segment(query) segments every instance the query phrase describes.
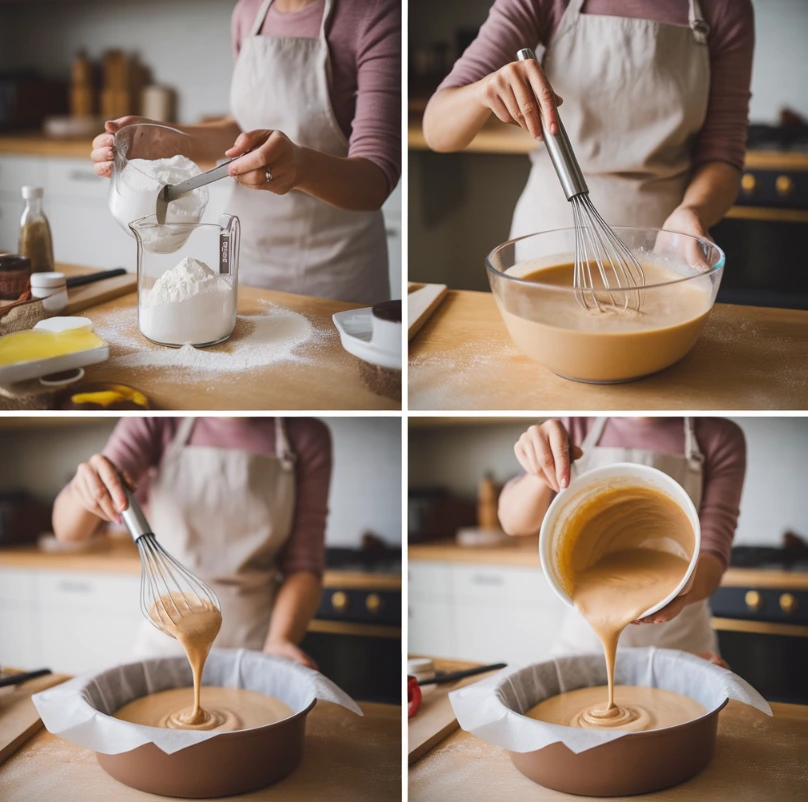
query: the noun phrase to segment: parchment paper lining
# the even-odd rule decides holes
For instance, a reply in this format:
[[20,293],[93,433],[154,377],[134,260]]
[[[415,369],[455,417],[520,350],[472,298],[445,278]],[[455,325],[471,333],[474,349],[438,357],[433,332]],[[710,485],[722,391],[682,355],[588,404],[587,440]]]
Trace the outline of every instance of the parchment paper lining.
[[[134,699],[164,690],[192,686],[192,672],[185,656],[142,660],[83,675],[33,696],[33,701],[48,731],[86,748],[106,754],[116,754],[128,751],[150,742],[169,754],[215,737],[225,736],[230,733],[203,732],[141,726],[113,718],[111,714]],[[287,704],[295,714],[306,709],[313,700],[329,701],[362,715],[356,703],[332,682],[318,672],[285,659],[247,650],[213,649],[207,661],[203,675],[202,705],[204,705],[204,685],[243,688],[276,697]]]
[[[560,741],[576,754],[622,737],[630,737],[635,734],[592,730],[554,725],[527,718],[520,714],[547,698],[582,687],[605,685],[607,681],[605,662],[602,653],[560,658],[523,667],[508,668],[486,679],[450,693],[449,697],[461,728],[487,741],[515,752],[530,752]],[[617,685],[632,685],[663,688],[688,696],[700,702],[709,713],[719,708],[726,699],[733,699],[752,706],[768,715],[772,715],[769,705],[747,682],[731,672],[694,655],[676,650],[643,647],[619,649],[615,671]]]

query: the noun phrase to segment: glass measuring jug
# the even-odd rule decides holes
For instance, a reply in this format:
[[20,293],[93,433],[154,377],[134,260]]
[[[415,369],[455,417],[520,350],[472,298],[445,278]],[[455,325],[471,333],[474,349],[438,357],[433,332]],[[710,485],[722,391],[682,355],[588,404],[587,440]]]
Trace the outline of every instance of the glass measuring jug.
[[[165,125],[150,123],[138,123],[121,128],[113,137],[113,167],[108,197],[108,205],[116,221],[129,233],[131,222],[155,214],[158,195],[163,185],[177,183],[202,172],[198,165],[202,157],[202,148],[197,138]],[[166,221],[170,223],[198,223],[201,219],[209,198],[208,188],[203,186],[171,202],[168,208]]]
[[[138,326],[144,336],[157,344],[178,347],[189,344],[198,347],[210,346],[228,339],[234,328],[236,320],[240,234],[240,223],[237,217],[225,214],[220,216],[218,223],[168,223],[160,226],[154,214],[131,223],[130,228],[137,242]],[[167,242],[173,243],[171,250],[164,250]]]

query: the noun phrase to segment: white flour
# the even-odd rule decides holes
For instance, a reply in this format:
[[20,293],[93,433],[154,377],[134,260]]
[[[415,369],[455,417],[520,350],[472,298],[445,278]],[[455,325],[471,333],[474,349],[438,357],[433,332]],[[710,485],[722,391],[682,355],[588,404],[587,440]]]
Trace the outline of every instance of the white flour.
[[[238,317],[235,331],[228,342],[210,349],[197,349],[187,345],[179,349],[169,349],[149,347],[144,349],[142,340],[138,340],[135,333],[129,334],[130,329],[122,327],[120,319],[98,320],[94,329],[114,347],[109,366],[131,369],[169,368],[177,372],[178,379],[186,370],[190,375],[224,373],[239,373],[270,366],[277,363],[306,360],[308,346],[321,344],[327,335],[318,331],[304,315],[273,305],[264,314]],[[118,356],[122,349],[129,352]]]
[[229,335],[235,323],[237,295],[230,276],[217,274],[204,263],[191,257],[186,257],[175,267],[167,271],[159,278],[150,291],[143,293],[139,299],[139,326],[143,334],[150,339],[159,343],[174,345],[199,345],[217,341]]
[[[156,214],[157,197],[163,186],[176,184],[202,173],[196,163],[184,156],[177,155],[170,158],[152,160],[140,159],[131,159],[119,176],[114,178],[109,197],[109,208],[116,220],[127,230],[130,222]],[[167,207],[166,223],[198,223],[203,215],[209,196],[207,187],[200,187],[171,202]],[[174,252],[184,244],[190,234],[190,230],[156,226],[140,232],[145,246],[148,250],[160,253]]]

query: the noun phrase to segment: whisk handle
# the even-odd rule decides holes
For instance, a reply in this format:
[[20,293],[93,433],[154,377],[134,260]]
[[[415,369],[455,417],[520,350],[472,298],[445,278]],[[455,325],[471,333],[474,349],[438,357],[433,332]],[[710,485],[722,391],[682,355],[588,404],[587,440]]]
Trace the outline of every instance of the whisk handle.
[[[550,134],[546,126],[543,115],[541,115],[541,125],[543,138],[552,163],[556,171],[568,201],[577,195],[588,192],[588,187],[560,117],[557,111],[558,129],[558,134],[554,135]],[[521,61],[537,59],[534,52],[530,47],[518,50],[517,59]]]
[[121,517],[134,541],[137,542],[142,535],[152,534],[152,530],[139,504],[128,487],[123,487],[128,501],[128,506],[126,510],[121,513]]

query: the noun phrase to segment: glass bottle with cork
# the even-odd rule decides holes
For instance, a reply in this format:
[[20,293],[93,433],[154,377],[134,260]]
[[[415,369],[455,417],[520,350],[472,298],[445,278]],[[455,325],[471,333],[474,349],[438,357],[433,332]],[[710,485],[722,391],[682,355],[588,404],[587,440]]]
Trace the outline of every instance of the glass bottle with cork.
[[54,257],[52,237],[49,223],[42,208],[43,191],[42,187],[22,186],[22,196],[26,203],[22,214],[20,226],[19,253],[31,259],[31,273],[54,271]]

